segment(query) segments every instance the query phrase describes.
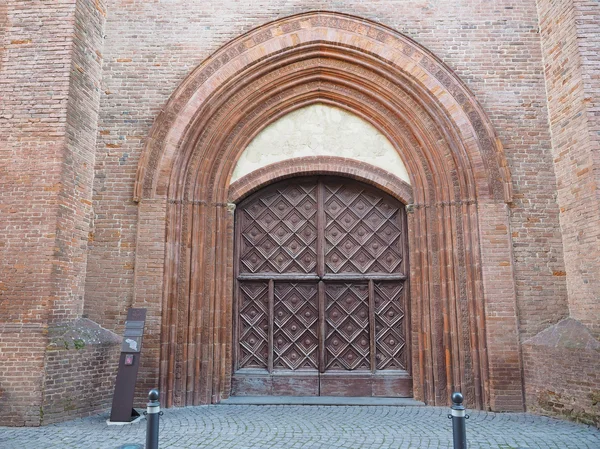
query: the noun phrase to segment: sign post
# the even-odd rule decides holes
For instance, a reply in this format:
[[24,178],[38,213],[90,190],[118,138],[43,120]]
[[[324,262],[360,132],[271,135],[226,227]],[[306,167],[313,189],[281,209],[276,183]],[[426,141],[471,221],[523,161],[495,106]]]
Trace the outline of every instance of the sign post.
[[135,386],[140,362],[140,357],[146,314],[146,308],[131,308],[128,312],[122,344],[119,364],[110,418],[110,422],[115,422],[128,423],[140,416],[133,407]]

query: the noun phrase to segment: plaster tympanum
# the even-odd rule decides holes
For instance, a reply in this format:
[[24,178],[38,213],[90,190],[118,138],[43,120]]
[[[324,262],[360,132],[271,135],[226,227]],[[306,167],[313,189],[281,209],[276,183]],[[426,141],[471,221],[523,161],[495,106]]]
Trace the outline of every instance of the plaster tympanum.
[[251,142],[242,154],[234,170],[231,183],[258,169],[270,164],[290,159],[311,156],[339,156],[365,162],[384,169],[408,183],[410,180],[405,166],[397,152],[388,139],[370,124],[358,117],[341,109],[321,104],[314,104],[289,113],[263,129]]

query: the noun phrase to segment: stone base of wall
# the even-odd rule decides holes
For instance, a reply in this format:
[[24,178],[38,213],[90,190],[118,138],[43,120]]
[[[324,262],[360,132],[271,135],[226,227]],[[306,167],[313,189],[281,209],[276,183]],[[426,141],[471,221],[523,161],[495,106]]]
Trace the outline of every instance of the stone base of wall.
[[48,424],[78,417],[83,417],[96,414],[110,407],[112,400],[120,352],[121,338],[88,319],[77,319],[77,320],[51,328],[49,334],[50,341],[45,354],[45,384],[41,414],[41,424]]
[[546,329],[523,343],[523,353],[527,410],[536,413],[559,416],[600,427],[600,342],[594,338],[588,329],[579,321],[568,318]]

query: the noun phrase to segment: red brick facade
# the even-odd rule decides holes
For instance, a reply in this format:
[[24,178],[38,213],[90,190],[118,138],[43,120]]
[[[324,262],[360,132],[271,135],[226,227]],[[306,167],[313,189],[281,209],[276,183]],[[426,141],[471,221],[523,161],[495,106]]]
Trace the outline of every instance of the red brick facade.
[[[97,136],[105,11],[103,2],[82,2],[73,0],[56,2],[4,2],[0,8],[1,45],[0,92],[1,103],[0,130],[0,245],[2,249],[0,287],[0,391],[4,402],[0,410],[0,422],[12,425],[39,425],[47,421],[43,410],[51,408],[50,414],[62,419],[82,412],[69,404],[84,390],[75,391],[77,384],[83,385],[93,367],[82,367],[64,381],[72,385],[56,390],[53,385],[63,374],[64,366],[53,362],[57,357],[51,355],[54,329],[83,316],[89,235],[93,218],[92,194]],[[105,337],[91,341],[82,340],[88,358],[98,345],[111,345]],[[102,350],[98,356],[107,358],[99,363],[112,364],[113,354]],[[97,374],[111,380],[112,370]]]
[[[600,342],[592,336],[588,328],[576,320],[570,318],[561,321],[523,343],[523,354],[525,370],[527,407],[529,411],[563,415],[585,423],[600,426],[600,416],[597,409],[600,399],[598,385],[598,354],[600,350]],[[548,360],[555,360],[555,364],[548,363]]]
[[[593,422],[598,413],[598,340],[600,325],[599,167],[600,117],[599,47],[600,6],[588,0],[506,0],[457,6],[452,0],[433,2],[302,2],[141,2],[74,0],[23,2],[11,0],[0,6],[0,230],[1,265],[0,290],[0,421],[13,425],[37,425],[93,412],[106,405],[92,402],[98,390],[110,389],[118,348],[115,334],[122,331],[128,306],[149,308],[138,397],[158,384],[168,406],[217,402],[229,394],[231,370],[231,287],[233,204],[246,194],[274,180],[303,173],[336,173],[371,182],[409,205],[414,393],[429,404],[446,405],[451,390],[462,389],[471,407],[560,413]],[[316,102],[344,108],[373,124],[401,153],[411,178],[411,188],[382,170],[348,161],[312,160],[263,168],[229,186],[229,178],[241,151],[259,131],[285,113]],[[567,364],[584,366],[588,387],[564,393],[573,373]],[[80,323],[87,318],[98,325],[99,339],[88,339]],[[541,341],[548,332],[569,335],[550,346]],[[574,351],[566,342],[579,335],[590,343]],[[86,394],[70,397],[69,391],[85,384]],[[577,324],[567,327],[555,324],[568,317]],[[65,349],[55,346],[67,334]],[[567,411],[579,400],[578,412]]]

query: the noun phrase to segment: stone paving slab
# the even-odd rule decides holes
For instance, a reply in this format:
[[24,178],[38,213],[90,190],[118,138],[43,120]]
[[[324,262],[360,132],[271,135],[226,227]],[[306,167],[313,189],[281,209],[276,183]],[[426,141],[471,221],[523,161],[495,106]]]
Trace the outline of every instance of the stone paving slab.
[[[260,449],[275,448],[300,449],[377,449],[390,448],[399,449],[452,448],[451,421],[447,418],[448,408],[432,407],[356,406],[282,406],[220,405],[167,409],[161,419],[160,448]],[[600,431],[596,428],[555,419],[520,413],[494,413],[471,411],[467,426],[469,449],[484,448],[504,449],[579,448],[600,449]],[[14,428],[0,427],[0,449],[57,448],[115,449],[125,443],[145,443],[145,419],[138,424],[122,426],[106,426],[107,413],[96,416],[38,428]]]

